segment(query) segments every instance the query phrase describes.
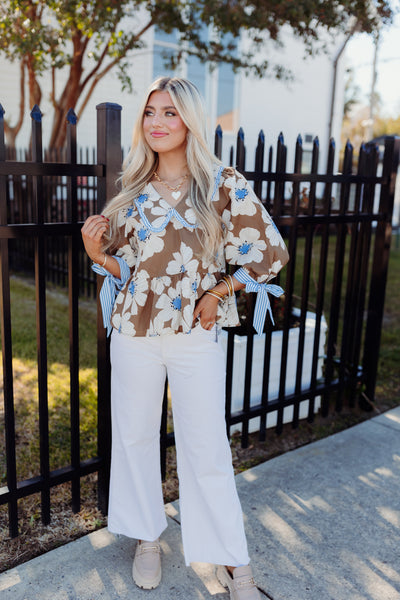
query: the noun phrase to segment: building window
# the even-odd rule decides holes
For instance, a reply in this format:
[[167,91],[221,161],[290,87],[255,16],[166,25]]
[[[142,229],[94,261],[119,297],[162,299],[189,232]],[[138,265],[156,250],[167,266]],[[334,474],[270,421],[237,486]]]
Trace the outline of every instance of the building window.
[[179,39],[178,37],[178,33],[175,29],[171,33],[167,33],[155,27],[154,32],[153,61],[153,80],[161,76],[172,76],[177,73],[169,66],[169,61],[177,52]]
[[[236,129],[238,111],[236,93],[236,77],[231,65],[224,63],[217,65],[215,71],[211,73],[207,64],[200,61],[196,55],[187,53],[175,71],[168,64],[168,58],[172,57],[179,51],[179,33],[175,30],[168,34],[156,28],[154,32],[153,73],[154,79],[160,76],[180,76],[185,77],[194,83],[207,103],[207,112],[210,117],[210,126],[213,130],[219,123],[224,132],[231,132]],[[202,36],[203,41],[208,41],[208,28],[204,26]]]

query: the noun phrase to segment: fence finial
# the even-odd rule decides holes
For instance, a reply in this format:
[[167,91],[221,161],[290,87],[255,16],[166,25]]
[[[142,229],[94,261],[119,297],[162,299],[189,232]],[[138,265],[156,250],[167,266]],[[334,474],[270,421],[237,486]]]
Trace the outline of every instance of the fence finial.
[[303,146],[302,145],[303,143],[301,134],[298,134],[297,140],[296,141],[297,145]]
[[345,148],[347,150],[353,150],[353,144],[349,141],[351,140],[347,140]]
[[42,119],[42,114],[38,105],[36,104],[35,104],[30,114],[32,119],[40,123]]
[[72,108],[70,108],[67,114],[67,122],[73,125],[76,125],[77,121],[77,116],[75,112]]
[[3,107],[1,103],[0,104],[0,119],[3,119],[4,118],[5,110]]
[[320,144],[319,142],[319,138],[320,137],[316,136],[313,141],[313,143],[314,147],[318,147],[318,149]]

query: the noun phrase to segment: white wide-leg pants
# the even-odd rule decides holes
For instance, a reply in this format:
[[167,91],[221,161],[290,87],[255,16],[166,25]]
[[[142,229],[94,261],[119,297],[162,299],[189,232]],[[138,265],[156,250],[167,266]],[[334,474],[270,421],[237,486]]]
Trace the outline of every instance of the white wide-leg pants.
[[174,334],[157,337],[130,337],[113,331],[111,340],[112,388],[112,454],[108,526],[110,531],[138,539],[151,541],[158,538],[167,525],[162,494],[159,438],[163,393],[167,374],[171,392],[178,469],[182,538],[186,564],[193,562],[205,562],[235,566],[248,564],[249,560],[240,503],[235,486],[232,458],[225,427],[225,356],[216,338],[215,330],[209,332],[197,325],[190,334]]

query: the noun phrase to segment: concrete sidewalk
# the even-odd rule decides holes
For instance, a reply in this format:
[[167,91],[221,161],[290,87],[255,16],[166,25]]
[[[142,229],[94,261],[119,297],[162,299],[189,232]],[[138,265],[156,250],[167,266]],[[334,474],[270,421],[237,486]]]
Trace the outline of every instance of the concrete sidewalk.
[[[241,498],[253,568],[262,596],[273,600],[400,600],[400,407],[340,433],[273,459],[237,476],[238,491]],[[130,578],[134,542],[125,538],[116,538],[103,529],[0,575],[0,600],[171,600],[228,600],[228,596],[217,582],[212,565],[196,564],[191,568],[185,568],[182,553],[178,504],[167,505],[169,527],[162,537],[163,559],[163,579],[159,588],[150,592],[137,589]]]

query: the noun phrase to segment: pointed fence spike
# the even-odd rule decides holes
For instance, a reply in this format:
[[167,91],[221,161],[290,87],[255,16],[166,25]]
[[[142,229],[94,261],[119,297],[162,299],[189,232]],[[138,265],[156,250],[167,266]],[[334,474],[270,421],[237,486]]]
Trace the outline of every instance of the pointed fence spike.
[[37,122],[41,122],[42,118],[42,114],[38,105],[36,104],[35,104],[30,114],[32,119],[36,121]]
[[335,140],[332,136],[329,141],[329,146],[333,148],[334,150],[336,146],[336,144]]
[[3,107],[1,103],[0,104],[0,118],[3,118],[5,113],[5,109]]
[[77,123],[77,116],[75,112],[72,108],[70,108],[67,114],[67,122],[73,125],[76,125]]
[[284,143],[284,139],[283,132],[280,132],[280,133],[278,137],[278,142],[282,143],[283,145]]
[[244,132],[242,127],[240,127],[238,133],[237,137],[243,140],[244,140]]
[[223,134],[221,125],[219,124],[218,124],[215,130],[215,135],[219,136],[217,137],[222,137]]
[[258,137],[258,142],[261,143],[265,143],[265,135],[263,131],[264,130],[260,130]]
[[319,144],[320,145],[318,136],[316,136],[313,141],[313,145],[319,148]]
[[301,134],[298,134],[297,140],[296,142],[297,144],[302,146],[303,143]]

